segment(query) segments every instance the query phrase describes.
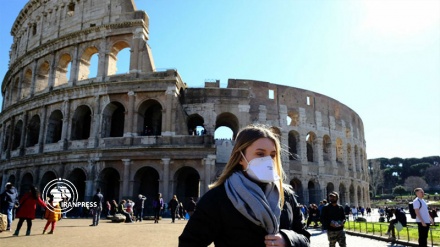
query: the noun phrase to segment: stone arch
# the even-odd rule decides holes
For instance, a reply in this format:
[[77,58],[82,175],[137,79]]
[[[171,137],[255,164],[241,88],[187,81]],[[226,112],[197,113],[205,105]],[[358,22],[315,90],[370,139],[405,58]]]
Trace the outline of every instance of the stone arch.
[[22,195],[30,190],[31,187],[34,186],[34,178],[32,174],[28,172],[24,174],[21,180],[20,187],[19,192],[20,190],[20,195]]
[[40,127],[41,121],[40,123],[40,118],[38,115],[34,115],[29,122],[27,128],[28,129],[26,141],[26,147],[31,147],[37,144],[38,144],[40,131]]
[[23,125],[23,121],[21,120],[19,120],[15,125],[13,135],[12,144],[12,148],[10,149],[14,150],[18,149],[20,147],[22,134]]
[[23,99],[30,96],[32,83],[32,74],[33,76],[32,70],[28,68],[25,72],[22,81],[20,91],[20,99]]
[[175,190],[173,187],[174,194],[183,201],[187,201],[190,197],[197,198],[200,196],[200,176],[197,170],[192,167],[185,166],[177,170],[174,176],[175,184]]
[[86,198],[85,197],[86,186],[87,174],[82,168],[74,168],[69,174],[67,177],[67,181],[68,179],[75,187],[78,193],[78,200],[81,201],[85,201]]
[[347,156],[346,159],[347,157],[347,162],[349,171],[354,171],[355,169],[354,165],[353,167],[352,151],[351,146],[348,142],[346,152]]
[[299,113],[295,110],[290,110],[287,114],[287,115],[290,119],[290,124],[288,125],[293,126],[298,126],[299,124]]
[[336,141],[336,162],[338,163],[342,163],[343,161],[343,152],[344,154],[343,147],[343,143],[341,139],[339,138],[337,138]]
[[7,182],[9,182],[13,184],[14,185],[16,185],[16,176],[14,175],[10,175],[7,180]]
[[216,117],[216,124],[215,129],[216,129],[223,126],[227,127],[231,129],[233,133],[232,139],[235,140],[236,135],[238,134],[239,128],[239,122],[237,117],[233,114],[229,112],[223,112]]
[[93,67],[98,65],[92,64],[91,65],[91,60],[92,56],[98,53],[99,53],[99,51],[97,47],[93,46],[88,46],[84,51],[80,59],[79,65],[78,76],[78,80],[84,80],[90,78],[90,68],[91,66]]
[[306,137],[307,155],[307,159],[309,162],[313,162],[317,161],[316,156],[315,158],[317,152],[316,145],[317,145],[316,141],[317,142],[316,134],[313,132],[309,132]]
[[76,109],[72,119],[72,123],[71,140],[82,140],[90,138],[91,120],[92,112],[89,106],[85,105],[81,105]]
[[3,146],[3,151],[6,151],[9,147],[9,140],[11,133],[11,125],[8,125],[6,128],[4,139]]
[[163,107],[157,100],[150,99],[143,102],[140,106],[138,112],[138,127],[141,131],[141,135],[146,136],[157,136],[161,135],[162,127],[162,111]]
[[71,64],[72,62],[72,58],[70,54],[66,53],[65,53],[60,56],[58,64],[56,68],[54,86],[55,87],[66,84],[69,81]]
[[321,191],[319,185],[320,184],[316,181],[312,180],[309,180],[308,184],[309,200],[309,204],[312,203],[313,203],[317,204],[321,199]]
[[357,188],[357,201],[358,199],[357,204],[359,206],[361,206],[363,202],[363,199],[361,187],[358,185]]
[[37,71],[36,79],[35,84],[35,92],[37,93],[42,91],[48,87],[48,82],[50,70],[50,65],[48,61],[44,61],[39,67]]
[[[157,170],[149,166],[145,166],[136,171],[134,176],[133,189],[133,197],[136,197],[139,193],[147,197],[147,200],[152,202],[152,199],[156,197],[159,192],[159,184],[160,176]],[[145,205],[149,205],[148,203]]]
[[116,41],[118,42],[114,43],[110,49],[110,52],[108,58],[108,68],[107,75],[111,75],[125,73],[129,71],[123,71],[118,73],[117,71],[120,64],[118,64],[118,55],[122,50],[126,49],[130,49],[130,45],[125,41]]
[[104,109],[102,115],[102,125],[101,123],[102,131],[102,137],[122,137],[124,133],[125,117],[125,107],[119,102],[115,101],[108,104]]
[[[40,181],[39,188],[41,193],[42,193],[46,185],[51,181],[57,179],[57,177],[54,171],[46,171],[43,175]],[[41,199],[45,200],[45,198],[43,198]]]
[[302,204],[304,204],[304,200],[303,187],[301,182],[298,178],[294,178],[290,181],[290,185],[294,188],[293,189],[297,196],[298,194],[298,202]]
[[335,191],[335,187],[333,183],[329,182],[326,187],[326,193],[325,197],[328,201],[328,194],[332,192],[333,191]]
[[298,132],[293,130],[288,133],[288,138],[289,156],[289,160],[293,160],[297,159],[298,155],[298,144],[300,141],[300,136]]
[[202,135],[207,132],[206,131],[204,125],[204,119],[198,114],[193,114],[189,116],[187,121],[188,131],[189,135]]
[[355,189],[353,184],[351,184],[349,189],[350,201],[352,205],[352,206],[356,206],[355,197]]
[[331,161],[331,140],[329,135],[324,135],[323,138],[323,160],[326,161]]
[[99,179],[101,190],[101,191],[106,198],[111,201],[111,200],[115,200],[119,203],[120,195],[119,193],[120,189],[120,184],[121,178],[119,172],[114,168],[109,167],[105,168],[100,172]]
[[343,205],[346,203],[348,203],[346,196],[347,193],[345,185],[342,183],[340,183],[339,188],[339,202],[342,206]]
[[63,121],[63,115],[61,111],[60,110],[56,110],[51,113],[51,114],[48,120],[46,138],[46,142],[47,144],[51,143],[55,143],[61,140]]

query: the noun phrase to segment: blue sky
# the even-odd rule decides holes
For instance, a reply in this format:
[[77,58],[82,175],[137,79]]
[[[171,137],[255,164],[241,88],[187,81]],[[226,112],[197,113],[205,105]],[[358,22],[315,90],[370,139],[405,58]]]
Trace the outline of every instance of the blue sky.
[[[228,78],[253,79],[311,90],[331,97],[348,106],[359,114],[364,124],[368,158],[418,158],[440,154],[440,1],[435,0],[232,0],[135,0],[138,9],[146,10],[150,18],[150,44],[157,69],[176,68],[189,87],[203,87],[205,80],[220,79],[222,87],[226,85]],[[12,42],[10,28],[20,10],[28,2],[24,0],[2,1],[0,12],[0,76],[2,80],[7,70],[9,48]]]

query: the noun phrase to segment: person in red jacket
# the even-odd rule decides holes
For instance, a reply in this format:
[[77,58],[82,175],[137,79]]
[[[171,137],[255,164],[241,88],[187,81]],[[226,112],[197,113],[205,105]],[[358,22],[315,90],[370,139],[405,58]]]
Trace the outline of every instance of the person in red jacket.
[[29,192],[25,193],[23,196],[20,200],[20,206],[16,214],[16,218],[20,218],[19,219],[16,230],[13,235],[18,236],[23,223],[26,219],[27,224],[27,228],[26,235],[30,235],[32,226],[32,220],[35,219],[36,206],[37,202],[41,207],[46,207],[46,205],[42,199],[40,198],[40,194],[38,190],[35,186],[31,186]]

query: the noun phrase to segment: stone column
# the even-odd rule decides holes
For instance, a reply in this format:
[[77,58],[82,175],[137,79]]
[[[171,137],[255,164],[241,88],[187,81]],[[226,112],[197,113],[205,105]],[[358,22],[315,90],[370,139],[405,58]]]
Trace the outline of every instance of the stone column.
[[62,111],[63,113],[63,121],[61,137],[61,142],[60,144],[62,148],[62,150],[67,150],[68,146],[68,140],[70,137],[68,134],[69,123],[70,117],[70,101],[66,98],[63,103]]
[[169,172],[170,174],[169,167],[171,159],[169,158],[162,158],[163,170],[163,177],[162,182],[163,180],[162,191],[162,195],[164,199],[165,200],[166,200],[170,198],[169,185]]
[[176,88],[174,87],[168,87],[165,93],[166,97],[166,101],[165,112],[163,115],[162,124],[163,122],[162,135],[165,136],[171,136],[175,134],[175,133],[172,128],[172,125],[173,127],[175,122],[172,118],[173,114],[174,108],[173,102],[175,97],[176,92]]
[[122,161],[124,165],[122,187],[122,198],[127,198],[131,196],[128,190],[129,185],[130,173],[131,159],[122,159]]
[[93,109],[93,114],[91,124],[91,128],[88,147],[97,147],[99,144],[99,129],[101,120],[100,107],[100,98],[99,96],[95,96],[95,100],[94,101],[95,103]]
[[[26,142],[25,144],[26,138],[25,140],[26,134],[27,131],[26,131],[28,123],[28,113],[27,111],[23,113],[23,125],[21,131],[22,135],[21,136],[19,150],[20,156],[24,155],[25,154],[25,150]],[[12,145],[12,143],[9,144]],[[12,131],[11,134],[12,136]],[[10,149],[9,147],[8,149]]]
[[43,116],[40,123],[40,128],[39,133],[40,131],[38,143],[39,148],[38,153],[43,153],[44,145],[44,138],[46,135],[45,130],[46,130],[47,122],[46,117],[47,119],[47,105],[43,107]]
[[81,61],[81,59],[79,56],[79,50],[78,45],[76,45],[73,52],[74,56],[72,59],[70,74],[70,78],[68,80],[68,86],[70,87],[74,85],[76,85],[77,79],[78,81],[79,67],[80,67],[79,65]]
[[127,93],[128,97],[128,105],[125,117],[124,132],[124,137],[130,137],[138,135],[136,134],[138,133],[134,133],[133,128],[134,130],[134,116],[135,98],[135,94],[132,90]]
[[211,182],[211,168],[215,166],[216,155],[208,155],[207,157],[203,159],[202,163],[204,166],[204,185],[203,190],[205,191],[201,191],[201,195],[202,194],[206,193],[209,189],[209,186]]

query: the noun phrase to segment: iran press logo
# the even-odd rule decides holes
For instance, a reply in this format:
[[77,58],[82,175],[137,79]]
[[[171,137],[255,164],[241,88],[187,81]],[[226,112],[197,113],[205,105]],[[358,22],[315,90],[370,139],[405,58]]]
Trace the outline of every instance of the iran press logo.
[[55,213],[60,213],[55,211],[55,205],[60,205],[61,209],[61,213],[65,213],[71,211],[75,207],[97,207],[96,203],[90,202],[78,202],[78,193],[76,188],[73,183],[66,179],[59,178],[51,181],[45,186],[42,193],[42,197],[45,199],[49,198],[53,198],[53,203],[47,203],[47,209]]

